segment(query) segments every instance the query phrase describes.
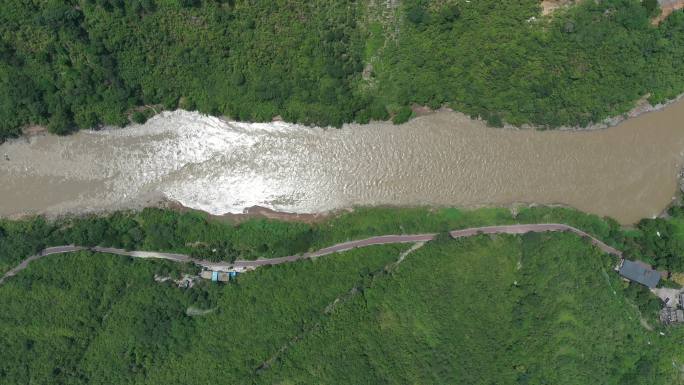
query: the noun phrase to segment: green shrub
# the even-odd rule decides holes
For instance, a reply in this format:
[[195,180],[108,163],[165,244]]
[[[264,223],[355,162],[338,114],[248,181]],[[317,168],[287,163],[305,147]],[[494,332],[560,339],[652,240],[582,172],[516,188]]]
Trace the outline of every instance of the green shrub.
[[131,116],[132,121],[138,124],[144,124],[147,120],[147,115],[144,113],[140,111],[135,111]]
[[410,107],[404,106],[399,109],[396,113],[392,119],[393,124],[401,124],[406,122],[413,116],[413,112]]

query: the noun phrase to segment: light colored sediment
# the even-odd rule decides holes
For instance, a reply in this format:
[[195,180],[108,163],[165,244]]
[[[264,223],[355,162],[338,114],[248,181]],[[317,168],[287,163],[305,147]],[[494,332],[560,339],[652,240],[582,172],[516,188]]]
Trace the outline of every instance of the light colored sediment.
[[542,11],[542,15],[546,16],[551,14],[557,10],[573,5],[578,1],[574,0],[542,0],[541,3]]
[[[278,211],[265,207],[259,206],[247,207],[242,213],[209,214],[209,218],[221,221],[226,221],[232,223],[239,223],[254,218],[269,219],[287,222],[315,223],[320,222],[340,213],[341,211],[348,212],[353,212],[352,208],[339,211],[331,211],[312,213],[298,213]],[[163,208],[171,209],[182,212],[194,211],[193,209],[185,206],[178,202],[166,199],[158,205]]]
[[674,12],[684,8],[684,0],[658,0],[661,9],[661,13],[657,17],[652,20],[652,25],[658,25]]
[[27,125],[29,126],[25,126],[22,130],[22,134],[26,136],[29,136],[42,135],[47,133],[47,129],[45,126],[35,125]]

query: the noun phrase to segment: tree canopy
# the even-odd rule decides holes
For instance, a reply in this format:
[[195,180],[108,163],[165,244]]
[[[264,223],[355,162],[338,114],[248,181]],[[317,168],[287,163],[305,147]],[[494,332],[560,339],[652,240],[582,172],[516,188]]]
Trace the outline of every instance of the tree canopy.
[[197,274],[192,266],[84,252],[39,260],[0,287],[0,381],[4,384],[235,384],[295,383],[300,384],[568,384],[635,384],[652,385],[679,383],[684,328],[660,326],[640,305],[654,295],[625,284],[612,269],[616,261],[574,234],[551,233],[520,236],[481,236],[458,240],[442,238],[408,254],[399,265],[396,260],[410,245],[386,245],[354,250],[323,258],[257,269],[226,285],[202,281],[189,289],[178,288],[172,281],[158,282],[154,278]]
[[654,2],[634,0],[587,1],[549,17],[541,17],[538,0],[503,2],[498,0],[458,1],[405,0],[397,6],[394,2],[304,0],[194,0],[172,1],[61,0],[38,2],[2,0],[0,19],[0,140],[19,134],[23,125],[40,124],[61,135],[75,129],[142,122],[149,110],[182,108],[249,121],[268,121],[277,115],[290,122],[337,126],[345,122],[392,118],[399,123],[409,118],[408,108],[415,104],[436,107],[447,105],[496,125],[529,123],[550,128],[565,125],[585,125],[628,110],[646,94],[654,104],[672,98],[684,90],[684,12],[676,12],[656,28],[650,24]]

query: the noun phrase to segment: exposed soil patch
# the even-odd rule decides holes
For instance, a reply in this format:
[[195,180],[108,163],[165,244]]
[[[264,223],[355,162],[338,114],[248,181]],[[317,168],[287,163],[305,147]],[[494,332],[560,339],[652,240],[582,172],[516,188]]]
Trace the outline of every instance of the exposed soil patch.
[[303,214],[283,212],[276,211],[265,207],[257,206],[253,206],[246,209],[243,214],[227,214],[222,216],[232,217],[237,219],[254,217],[271,219],[285,221],[293,221],[309,223],[322,221],[331,214],[327,213]]
[[24,127],[22,130],[23,135],[29,136],[33,136],[45,134],[47,133],[47,128],[43,126],[37,125],[31,125]]
[[680,289],[666,288],[655,288],[650,290],[664,302],[662,303],[666,303],[668,307],[676,308],[676,307],[680,306],[680,297],[679,295],[681,291]]
[[542,15],[548,15],[552,14],[556,10],[570,6],[575,4],[578,0],[543,0],[541,3],[542,11]]
[[644,318],[640,316],[640,322],[641,326],[650,331],[653,331],[654,329],[648,322],[648,321],[644,319]]
[[684,8],[684,0],[658,0],[659,4],[661,8],[661,14],[652,20],[652,25],[658,25],[664,20],[671,14],[677,10]]
[[197,316],[201,316],[209,314],[215,311],[216,309],[217,308],[209,309],[205,309],[207,310],[197,308],[192,306],[191,306],[186,309],[186,315],[191,316],[189,317]]
[[417,117],[429,115],[438,112],[453,112],[453,109],[450,108],[446,106],[443,106],[436,110],[431,108],[427,106],[423,106],[414,104],[411,107],[415,117]]

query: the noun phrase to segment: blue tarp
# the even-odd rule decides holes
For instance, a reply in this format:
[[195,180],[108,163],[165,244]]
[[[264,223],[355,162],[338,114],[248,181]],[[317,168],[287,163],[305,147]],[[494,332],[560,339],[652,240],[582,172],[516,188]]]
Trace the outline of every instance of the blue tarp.
[[212,281],[218,281],[219,272],[215,271],[213,271],[212,274]]

